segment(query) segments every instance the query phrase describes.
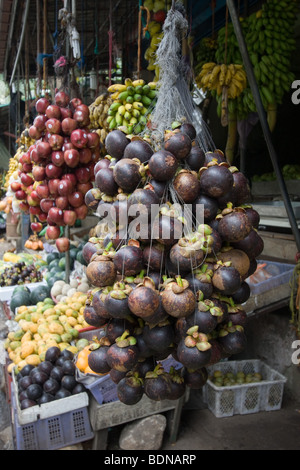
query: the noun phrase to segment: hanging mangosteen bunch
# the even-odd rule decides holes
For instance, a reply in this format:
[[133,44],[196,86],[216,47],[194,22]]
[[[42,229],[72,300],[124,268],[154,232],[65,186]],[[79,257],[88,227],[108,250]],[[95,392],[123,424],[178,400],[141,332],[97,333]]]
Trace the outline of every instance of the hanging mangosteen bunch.
[[60,227],[68,226],[73,227],[77,219],[82,220],[88,215],[88,208],[85,202],[85,194],[93,187],[94,175],[94,166],[100,156],[100,143],[98,133],[89,131],[89,108],[78,98],[71,99],[64,91],[57,91],[53,104],[47,98],[40,98],[36,103],[37,116],[28,131],[35,142],[22,157],[22,168],[19,173],[21,187],[16,192],[16,198],[22,201],[20,208],[36,217],[38,221],[32,222],[32,231],[37,232],[41,231],[43,222],[47,222],[46,237],[51,240],[58,240],[61,232]]
[[[186,387],[201,388],[207,379],[207,367],[244,350],[246,343],[245,329],[247,317],[242,305],[251,296],[247,278],[256,270],[256,259],[263,250],[263,243],[257,232],[259,216],[249,204],[250,192],[247,180],[237,168],[229,165],[220,149],[204,153],[198,144],[194,127],[189,123],[176,124],[175,129],[167,130],[162,141],[158,141],[157,136],[129,138],[119,130],[110,132],[106,140],[107,156],[99,160],[95,166],[95,183],[97,187],[86,194],[87,205],[92,204],[101,219],[95,229],[97,236],[90,239],[82,250],[87,262],[86,274],[93,289],[89,293],[84,312],[86,323],[102,329],[107,343],[96,348],[101,359],[106,361],[105,371],[118,386],[118,397],[127,404],[136,403],[145,394],[153,400],[182,396]],[[176,362],[176,370],[165,370],[162,361],[171,356]],[[100,369],[94,363],[89,367],[96,372]],[[106,215],[114,214],[106,225]],[[95,199],[87,201],[92,191]],[[177,392],[171,392],[175,383]]]

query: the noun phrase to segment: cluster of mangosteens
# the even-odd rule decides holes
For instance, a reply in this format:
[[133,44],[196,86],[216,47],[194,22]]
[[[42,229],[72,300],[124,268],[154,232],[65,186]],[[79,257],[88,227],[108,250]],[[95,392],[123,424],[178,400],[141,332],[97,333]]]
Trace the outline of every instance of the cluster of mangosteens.
[[[89,293],[83,315],[89,325],[103,329],[104,335],[92,348],[89,359],[91,369],[99,373],[108,373],[117,385],[119,399],[127,404],[133,404],[140,400],[144,392],[152,400],[175,399],[183,395],[186,386],[200,389],[207,380],[207,366],[217,363],[223,358],[242,352],[246,344],[245,328],[247,317],[242,305],[251,295],[246,279],[256,270],[256,259],[263,249],[263,242],[257,231],[259,214],[247,203],[250,199],[249,185],[244,175],[227,163],[222,151],[204,152],[197,143],[195,128],[186,122],[173,131],[167,132],[159,148],[142,138],[129,139],[117,129],[107,136],[106,145],[109,156],[102,158],[95,166],[95,188],[86,194],[86,203],[91,207],[101,209],[101,217],[95,231],[97,236],[90,238],[83,248],[83,256],[87,262],[86,275],[93,288]],[[183,366],[178,370],[165,371],[160,361],[170,355]],[[112,223],[108,223],[104,214],[113,213]],[[193,221],[190,228],[188,218]]]
[[46,98],[40,98],[36,103],[37,116],[28,130],[30,137],[35,139],[35,143],[29,147],[28,151],[23,153],[20,158],[19,179],[11,185],[21,210],[37,217],[38,221],[32,222],[31,228],[35,232],[40,232],[43,222],[47,223],[46,237],[51,240],[57,240],[60,235],[60,226],[74,226],[77,219],[82,220],[87,216],[88,209],[85,203],[85,194],[93,187],[94,175],[94,166],[100,155],[100,142],[98,134],[89,130],[89,108],[78,98],[71,99],[64,91],[56,91],[53,104]]

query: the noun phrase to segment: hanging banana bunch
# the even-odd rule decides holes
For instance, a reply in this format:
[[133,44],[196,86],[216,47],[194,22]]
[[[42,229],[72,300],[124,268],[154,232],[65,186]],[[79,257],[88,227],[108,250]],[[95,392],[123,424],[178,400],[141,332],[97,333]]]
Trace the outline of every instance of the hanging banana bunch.
[[214,62],[210,62],[203,65],[201,71],[195,79],[198,87],[207,90],[211,91],[215,90],[217,95],[221,96],[223,91],[223,87],[227,87],[227,91],[228,99],[236,99],[243,91],[247,85],[247,80],[246,73],[242,65],[238,64],[217,64]]

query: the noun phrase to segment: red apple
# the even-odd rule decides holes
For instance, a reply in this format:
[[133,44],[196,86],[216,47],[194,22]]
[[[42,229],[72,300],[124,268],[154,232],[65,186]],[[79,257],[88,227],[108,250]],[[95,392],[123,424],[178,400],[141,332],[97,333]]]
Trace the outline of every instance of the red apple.
[[29,211],[29,207],[28,203],[24,201],[20,201],[19,206],[20,210],[22,210],[24,212],[28,213]]
[[67,135],[70,136],[73,131],[73,130],[77,129],[78,125],[77,121],[75,119],[68,117],[64,119],[63,119],[61,124],[62,132]]
[[87,146],[88,140],[88,133],[83,129],[75,129],[71,134],[70,139],[71,137],[71,142],[77,148],[81,149]]
[[85,167],[81,167],[77,168],[76,167],[75,174],[79,183],[87,183],[90,179],[91,173],[89,167],[83,166]]
[[22,166],[22,170],[24,173],[28,173],[32,172],[32,164],[24,163]]
[[62,136],[59,134],[52,134],[49,139],[49,145],[51,146],[52,150],[56,151],[57,150],[61,150],[61,149],[63,145],[63,136]]
[[93,188],[93,185],[90,181],[86,183],[81,183],[77,184],[77,190],[81,192],[84,195],[91,189]]
[[60,119],[61,117],[61,111],[59,106],[52,104],[46,108],[46,109],[45,113],[48,119],[54,118],[56,119]]
[[48,186],[50,194],[51,195],[55,197],[59,196],[58,195],[58,186],[60,182],[60,179],[56,178],[52,179],[51,178],[48,182]]
[[88,213],[88,207],[84,204],[83,204],[80,206],[75,208],[75,211],[78,219],[81,220],[85,219]]
[[41,183],[43,184],[39,184],[36,188],[36,191],[39,197],[42,199],[48,198],[49,194],[50,194],[49,190],[48,185],[47,183]]
[[60,224],[63,223],[63,211],[60,209],[54,206],[49,209],[48,216],[52,221],[58,225],[62,225]]
[[39,214],[37,214],[38,220],[41,222],[46,222],[48,214],[47,216],[47,213],[42,212]]
[[27,196],[29,197],[34,201],[39,204],[41,199],[38,194],[36,190],[33,190],[30,195],[31,196]]
[[77,106],[82,104],[82,100],[79,98],[73,98],[70,102],[70,107],[73,112],[74,112],[77,107]]
[[74,188],[75,188],[75,187],[77,183],[77,179],[75,174],[73,173],[65,173],[62,177],[61,179],[63,180],[65,179],[70,180]]
[[14,192],[19,191],[21,188],[21,183],[17,181],[13,181],[10,185],[11,190]]
[[54,207],[54,200],[49,198],[45,198],[40,201],[40,206],[41,210],[45,213],[48,213],[51,208]]
[[60,227],[56,226],[48,226],[46,230],[46,235],[48,239],[55,240],[59,237],[60,233]]
[[34,148],[31,152],[31,158],[32,162],[37,163],[41,163],[44,159],[44,157],[43,157],[38,153],[36,148]]
[[79,109],[80,107],[79,105],[75,110],[73,114],[73,119],[77,122],[80,127],[88,126],[90,122],[89,114],[89,110],[84,108],[83,109]]
[[47,117],[45,114],[41,114],[37,115],[33,122],[33,124],[39,132],[44,132],[46,128],[46,125],[45,125],[48,118]]
[[70,246],[70,242],[68,238],[66,237],[56,238],[56,246],[59,252],[62,253],[68,251]]
[[30,137],[35,140],[37,140],[41,137],[42,133],[42,132],[37,129],[34,125],[31,125],[29,128],[28,132]]
[[84,196],[80,191],[76,191],[72,193],[68,196],[68,198],[69,202],[72,207],[76,208],[82,205],[84,201]]
[[100,143],[100,139],[98,134],[96,133],[98,132],[89,132],[88,135],[88,141],[87,146],[92,149],[95,149],[99,147]]
[[62,168],[57,166],[52,163],[49,163],[46,167],[46,174],[49,179],[57,179],[61,177],[63,170]]
[[60,107],[64,107],[65,109],[68,105],[70,101],[70,99],[68,95],[64,92],[62,91],[60,91],[55,94],[55,104],[59,106]]
[[60,108],[61,110],[61,118],[62,120],[66,118],[72,118],[73,114],[71,109],[69,108],[62,107]]
[[65,142],[63,145],[62,149],[61,149],[64,153],[67,150],[75,149],[76,147],[69,141],[70,142]]
[[49,100],[43,97],[39,99],[38,99],[35,105],[36,111],[40,114],[45,114],[45,112],[47,108],[50,104]]
[[55,151],[54,150],[51,154],[51,160],[54,165],[59,167],[64,165],[64,155],[63,151],[59,150]]
[[58,194],[61,196],[65,196],[69,195],[72,191],[73,189],[73,185],[71,181],[67,179],[62,179],[59,184],[58,187]]
[[27,187],[33,184],[34,180],[31,174],[29,173],[21,173],[20,179],[22,184]]
[[49,143],[43,140],[40,140],[36,145],[36,149],[39,155],[44,158],[48,157],[52,151],[52,149]]
[[39,215],[42,211],[39,205],[37,206],[29,206],[29,212],[32,216],[33,215],[39,216]]
[[76,212],[73,210],[65,210],[64,213],[64,221],[65,225],[70,226],[74,226],[75,223],[77,218]]
[[27,195],[27,201],[30,207],[35,206],[40,206],[40,202],[39,202],[40,200],[37,201],[32,198],[31,195]]
[[19,159],[19,163],[23,164],[21,165],[27,164],[31,164],[31,158],[29,152],[26,152],[22,154]]
[[44,180],[46,175],[45,167],[36,165],[35,167],[34,165],[32,172],[34,180],[39,182]]
[[55,118],[52,118],[47,120],[46,125],[47,132],[48,132],[51,134],[60,134],[61,130],[61,121]]
[[79,150],[79,161],[81,164],[85,164],[89,163],[92,159],[92,153],[90,149],[88,148],[84,148]]
[[38,222],[32,222],[31,224],[31,228],[33,232],[39,232],[41,231],[43,227],[42,223]]
[[70,168],[74,168],[78,165],[80,158],[78,150],[74,149],[70,149],[72,150],[66,150],[64,153],[64,158],[65,162]]
[[64,210],[68,208],[69,204],[68,197],[66,196],[60,196],[55,199],[55,204],[59,209]]
[[22,189],[20,189],[15,192],[15,196],[17,200],[25,200],[26,198],[26,194],[24,190]]

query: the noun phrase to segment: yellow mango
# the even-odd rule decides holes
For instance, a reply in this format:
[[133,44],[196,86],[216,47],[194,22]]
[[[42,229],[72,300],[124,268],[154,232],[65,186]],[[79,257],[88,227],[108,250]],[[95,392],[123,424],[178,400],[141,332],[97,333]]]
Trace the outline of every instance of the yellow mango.
[[13,341],[10,343],[10,347],[12,351],[14,351],[19,347],[21,346],[21,341]]
[[68,346],[67,349],[68,350],[72,352],[73,354],[77,354],[79,350],[78,349],[76,346],[72,345],[70,346]]
[[20,306],[17,310],[17,314],[27,313],[26,312],[28,311],[28,307],[26,306]]
[[70,343],[68,342],[62,342],[58,344],[58,346],[60,349],[62,351],[70,346]]
[[36,351],[36,342],[32,341],[28,341],[24,343],[23,343],[21,347],[21,350],[20,355],[21,359],[26,359],[27,357],[28,356],[35,353]]
[[41,314],[43,313],[39,313],[36,311],[37,312],[33,312],[31,315],[31,321],[35,323],[37,323],[39,319],[44,319],[43,315]]
[[39,356],[47,351],[48,347],[45,342],[44,344],[39,346],[37,352]]
[[17,313],[17,315],[15,317],[15,321],[19,323],[20,321],[25,319],[26,312],[25,311],[21,313]]
[[60,335],[64,333],[64,328],[61,323],[60,323],[56,321],[52,321],[49,325],[49,331],[52,333],[56,333]]
[[18,364],[18,370],[21,371],[27,364],[26,360],[21,360]]
[[77,319],[73,317],[68,317],[67,322],[68,324],[74,327],[77,323]]
[[38,328],[37,333],[42,337],[49,332],[48,325],[46,325],[43,323],[41,324],[40,324]]
[[25,320],[29,322],[31,322],[31,313],[26,313],[25,316]]
[[41,359],[40,359],[39,355],[35,354],[32,354],[26,357],[26,363],[31,365],[36,366],[40,364],[41,363]]
[[61,323],[66,322],[68,317],[65,315],[60,315],[58,319]]
[[59,319],[59,315],[58,314],[55,314],[51,315],[47,317],[47,322],[48,320],[51,324],[51,322]]
[[54,309],[55,308],[46,308],[46,309],[43,313],[44,317],[46,318],[52,315],[55,315],[56,313]]
[[37,306],[33,305],[35,306],[29,306],[28,309],[29,312],[32,313],[37,311]]
[[30,331],[27,331],[22,337],[21,342],[22,344],[32,340],[32,335]]
[[29,329],[31,333],[35,334],[36,332],[37,334],[38,326],[36,323],[32,322],[31,323]]
[[14,361],[14,360],[17,355],[15,352],[16,351],[10,351],[8,355],[10,360],[13,361]]
[[36,332],[33,336],[33,338],[37,343],[42,340],[42,337],[37,333]]

